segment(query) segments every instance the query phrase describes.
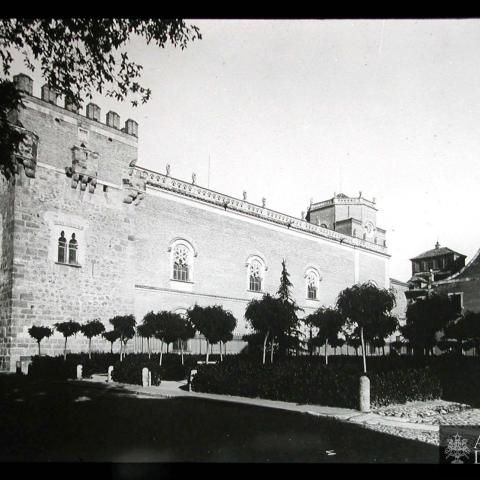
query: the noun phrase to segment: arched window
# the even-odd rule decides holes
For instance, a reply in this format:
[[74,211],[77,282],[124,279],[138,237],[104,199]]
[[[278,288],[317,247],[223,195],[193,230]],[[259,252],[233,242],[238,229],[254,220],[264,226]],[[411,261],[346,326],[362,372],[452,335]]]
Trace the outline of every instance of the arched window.
[[249,270],[249,289],[252,291],[262,291],[263,270],[262,265],[259,261],[255,259],[251,262]]
[[75,233],[72,233],[72,236],[70,242],[69,240],[69,245],[68,250],[69,248],[69,252],[68,259],[69,257],[68,263],[73,264],[77,264],[77,255],[78,243],[75,237]]
[[247,290],[254,292],[260,292],[264,291],[265,287],[265,273],[267,269],[266,264],[263,258],[258,255],[251,255],[247,260],[246,264],[247,270]]
[[187,246],[183,244],[178,244],[174,247],[173,254],[173,279],[179,281],[188,282],[190,277],[189,274],[190,267],[189,256],[189,250]]
[[61,231],[61,234],[58,240],[58,262],[61,263],[66,263],[67,255],[67,250],[66,245],[67,247],[67,241],[65,237],[64,231]]
[[306,283],[306,287],[307,299],[314,300],[318,300],[318,292],[320,280],[320,275],[316,269],[310,267],[306,271],[305,275]]
[[170,252],[171,280],[179,282],[193,283],[194,277],[194,259],[197,255],[196,250],[191,242],[182,238],[177,237],[177,238],[171,241],[168,250]]

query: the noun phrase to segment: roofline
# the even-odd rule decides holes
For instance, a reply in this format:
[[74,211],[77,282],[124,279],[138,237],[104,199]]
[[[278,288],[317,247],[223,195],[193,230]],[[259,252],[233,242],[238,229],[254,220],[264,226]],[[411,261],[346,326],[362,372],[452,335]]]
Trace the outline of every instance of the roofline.
[[480,255],[480,248],[477,252],[469,262],[457,272],[450,276],[442,280],[440,280],[436,282],[434,282],[434,285],[441,284],[449,283],[450,280],[453,280],[461,274],[472,264],[473,264]]

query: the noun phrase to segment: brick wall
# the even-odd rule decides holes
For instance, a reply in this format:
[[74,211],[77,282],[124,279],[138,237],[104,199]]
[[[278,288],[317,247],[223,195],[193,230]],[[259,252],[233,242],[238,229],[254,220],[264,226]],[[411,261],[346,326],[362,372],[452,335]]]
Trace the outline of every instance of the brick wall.
[[[253,298],[261,298],[261,293],[248,292],[247,259],[254,254],[265,260],[267,268],[264,285],[266,291],[273,294],[278,290],[282,262],[284,258],[294,287],[292,293],[306,315],[322,305],[333,305],[340,290],[358,281],[375,280],[381,287],[386,283],[385,255],[361,254],[361,249],[301,232],[212,205],[208,206],[180,195],[149,189],[144,199],[130,204],[124,203],[128,191],[122,184],[130,162],[136,158],[136,139],[125,133],[29,96],[26,109],[20,115],[21,123],[40,137],[35,178],[28,178],[21,172],[14,190],[4,182],[0,191],[2,286],[0,290],[0,368],[13,370],[19,356],[35,354],[38,347],[27,331],[32,324],[53,326],[56,322],[74,320],[82,323],[97,317],[106,323],[115,315],[134,313],[139,323],[146,311],[185,309],[195,304],[204,305],[220,304],[232,311],[239,322],[235,334],[241,336],[247,329],[243,316],[246,303]],[[99,154],[97,184],[93,191],[72,188],[72,179],[66,175],[65,168],[72,165],[72,147],[83,144],[90,150]],[[193,260],[193,283],[174,282],[171,278],[171,244],[178,238],[190,241],[196,255]],[[62,230],[68,240],[74,232],[78,241],[78,266],[57,264],[58,239]],[[305,272],[308,267],[315,267],[322,277],[317,301],[307,300]],[[49,354],[59,354],[63,348],[63,338],[58,333],[42,342],[42,350]],[[70,351],[87,350],[87,340],[80,334],[68,341]],[[97,338],[92,348],[109,350],[109,344]],[[243,344],[237,340],[229,346],[229,351],[239,351]],[[135,341],[130,343],[130,349],[137,348]],[[199,351],[200,345],[197,341],[194,351]]]

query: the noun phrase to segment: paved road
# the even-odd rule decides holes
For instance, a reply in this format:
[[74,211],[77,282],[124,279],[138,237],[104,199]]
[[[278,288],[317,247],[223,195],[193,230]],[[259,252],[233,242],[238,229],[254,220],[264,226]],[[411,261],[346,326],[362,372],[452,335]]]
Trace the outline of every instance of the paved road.
[[436,447],[419,442],[394,437],[335,420],[247,405],[239,405],[193,398],[160,399],[136,395],[121,388],[104,387],[87,383],[34,381],[26,377],[0,374],[0,461],[95,461],[118,462],[369,462],[384,463],[395,462],[438,463],[438,452]]

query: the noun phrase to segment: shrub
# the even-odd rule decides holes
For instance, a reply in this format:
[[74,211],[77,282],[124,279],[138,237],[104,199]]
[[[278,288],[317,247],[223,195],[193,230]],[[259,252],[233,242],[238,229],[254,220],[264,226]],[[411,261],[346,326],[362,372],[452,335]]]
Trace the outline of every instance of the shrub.
[[[291,358],[277,364],[262,364],[247,357],[238,356],[229,358],[221,364],[199,366],[197,375],[193,379],[192,386],[194,390],[203,392],[266,398],[275,400],[351,408],[358,408],[359,377],[361,376],[361,364],[340,360],[327,367],[317,360],[311,361],[306,357]],[[428,368],[411,369],[404,368],[390,371],[383,370],[373,371],[369,374],[372,393],[371,397],[372,405],[385,405],[391,403],[402,403],[412,400],[423,400],[437,398],[441,395],[440,379]]]
[[92,353],[90,360],[87,353],[73,353],[68,355],[66,360],[61,356],[49,357],[51,356],[36,356],[32,357],[32,362],[29,368],[29,375],[40,378],[59,379],[63,379],[76,378],[76,369],[78,364],[82,364],[83,368],[83,377],[88,378],[95,373],[107,373],[108,367],[115,364],[118,360],[119,354],[103,353]]
[[162,365],[159,365],[159,354],[153,354],[149,360],[148,354],[130,354],[123,359],[122,363],[118,362],[114,365],[114,369],[112,377],[114,381],[132,384],[142,384],[142,368],[147,367],[152,373],[152,385],[159,385],[162,380],[166,380],[179,381],[188,379],[191,369],[197,367],[197,361],[201,358],[200,355],[184,355],[184,366],[181,362],[181,356],[177,354],[164,354],[163,357]]

